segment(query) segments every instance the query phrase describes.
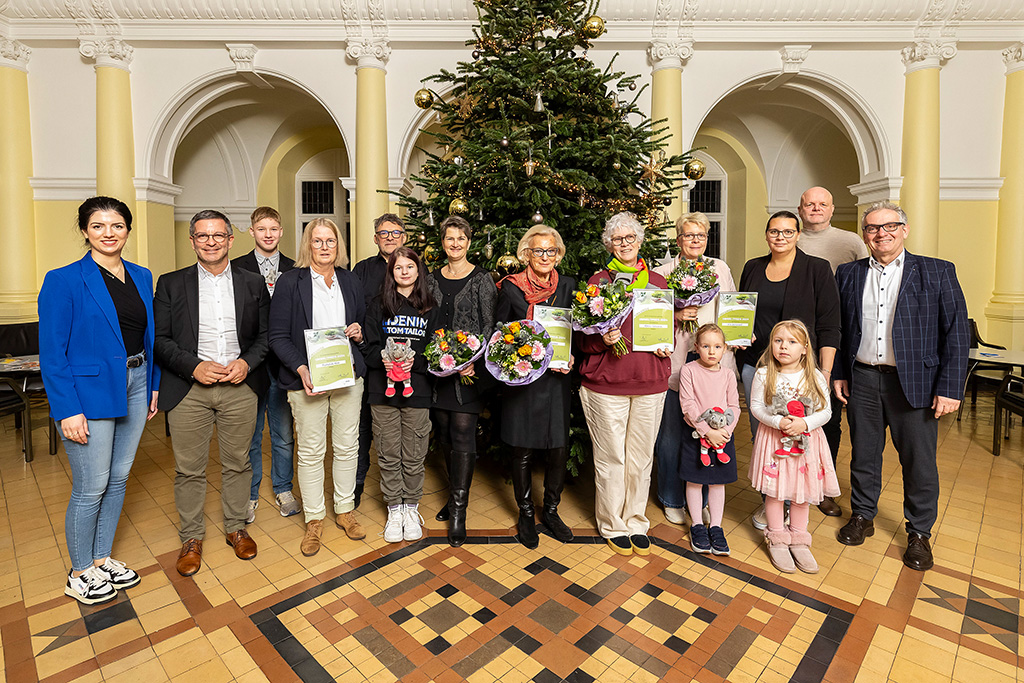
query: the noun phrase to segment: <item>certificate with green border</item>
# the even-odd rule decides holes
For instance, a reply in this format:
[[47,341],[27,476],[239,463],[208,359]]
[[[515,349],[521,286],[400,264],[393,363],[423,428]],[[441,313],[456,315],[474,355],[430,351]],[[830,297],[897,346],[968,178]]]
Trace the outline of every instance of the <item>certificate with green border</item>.
[[355,385],[355,377],[351,345],[343,328],[338,328],[309,329],[304,331],[309,370],[314,390],[318,392]]
[[533,319],[542,324],[550,336],[554,351],[549,367],[556,369],[569,369],[571,353],[571,309],[536,305],[534,307]]
[[638,289],[633,291],[634,298],[632,351],[655,351],[661,349],[671,351],[674,347],[674,294],[672,290],[652,289]]
[[727,346],[749,346],[752,340],[757,303],[757,292],[720,292],[717,302],[717,323],[723,331]]

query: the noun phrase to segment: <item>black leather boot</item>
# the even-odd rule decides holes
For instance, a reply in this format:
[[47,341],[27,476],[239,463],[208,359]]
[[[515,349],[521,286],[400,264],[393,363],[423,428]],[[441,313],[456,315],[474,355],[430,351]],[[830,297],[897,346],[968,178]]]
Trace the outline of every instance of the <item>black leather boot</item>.
[[515,498],[519,512],[517,526],[518,538],[521,544],[527,548],[531,549],[538,548],[539,538],[536,528],[535,513],[532,497],[532,477],[530,462],[531,449],[517,447],[513,449],[511,468],[511,475]]
[[544,503],[541,518],[542,523],[546,526],[554,538],[564,543],[571,541],[573,537],[572,531],[559,517],[557,509],[567,476],[566,466],[568,455],[568,448],[549,449],[547,457],[544,487]]
[[[451,444],[444,442],[437,442],[445,463],[446,473],[449,478],[449,488],[451,488],[450,480],[451,476]],[[450,501],[450,494],[448,501],[436,514],[435,521],[448,521],[450,517],[449,509]]]
[[450,546],[459,547],[466,541],[466,522],[469,492],[476,458],[475,452],[453,451],[451,453],[449,472],[450,480],[450,499],[448,508],[450,513],[448,538]]

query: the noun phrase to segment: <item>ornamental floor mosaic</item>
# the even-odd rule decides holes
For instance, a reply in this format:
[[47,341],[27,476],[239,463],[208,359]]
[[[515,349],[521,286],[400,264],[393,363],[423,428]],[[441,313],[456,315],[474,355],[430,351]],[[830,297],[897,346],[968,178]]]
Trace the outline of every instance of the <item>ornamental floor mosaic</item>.
[[[721,681],[970,681],[1024,681],[1021,530],[1024,505],[1024,430],[1018,420],[998,459],[990,454],[992,402],[989,394],[958,423],[953,416],[940,423],[941,512],[934,536],[936,568],[923,574],[902,567],[902,483],[894,453],[887,453],[876,535],[858,548],[842,547],[833,536],[844,520],[811,515],[819,575],[781,575],[774,571],[749,520],[759,497],[740,482],[728,488],[725,528],[733,553],[728,559],[697,555],[689,550],[687,529],[667,522],[653,495],[648,508],[655,545],[650,556],[614,556],[594,533],[592,473],[586,471],[566,491],[560,511],[578,537],[565,546],[543,533],[539,549],[527,551],[512,538],[516,505],[498,467],[482,461],[471,492],[469,544],[451,549],[433,515],[445,495],[443,471],[429,462],[423,507],[429,536],[414,544],[386,544],[379,535],[385,519],[373,467],[360,513],[369,533],[367,542],[352,542],[330,524],[321,553],[310,559],[298,554],[302,517],[280,518],[267,486],[251,532],[260,550],[252,562],[239,561],[220,539],[219,462],[211,456],[204,568],[192,578],[182,578],[173,570],[178,548],[173,497],[173,459],[160,417],[148,426],[132,475],[114,554],[140,571],[144,581],[106,605],[86,608],[62,595],[67,559],[62,520],[71,481],[63,454],[46,455],[44,424],[35,424],[36,462],[24,464],[12,418],[0,419],[0,569],[7,580],[0,587],[0,681],[124,681],[204,683],[226,681]],[[848,446],[840,454],[840,483],[848,490]],[[741,473],[749,458],[749,445],[737,449]]]

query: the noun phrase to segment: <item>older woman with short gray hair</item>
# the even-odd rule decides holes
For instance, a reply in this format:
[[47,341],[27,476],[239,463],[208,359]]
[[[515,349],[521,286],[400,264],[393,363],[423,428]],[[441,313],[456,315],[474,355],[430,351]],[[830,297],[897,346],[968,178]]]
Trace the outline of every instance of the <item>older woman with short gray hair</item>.
[[[668,351],[645,352],[633,351],[619,357],[612,348],[622,337],[631,349],[632,317],[630,313],[619,329],[613,329],[602,335],[584,335],[580,344],[583,355],[580,365],[582,384],[580,395],[593,443],[596,490],[596,518],[599,532],[614,552],[623,555],[650,553],[650,542],[646,535],[650,525],[645,513],[650,487],[654,445],[661,419],[671,366]],[[645,231],[633,214],[624,212],[611,216],[601,237],[612,257],[607,266],[589,279],[589,284],[619,280],[626,282],[627,291],[647,288],[666,289],[668,284],[663,276],[651,270],[640,254]]]

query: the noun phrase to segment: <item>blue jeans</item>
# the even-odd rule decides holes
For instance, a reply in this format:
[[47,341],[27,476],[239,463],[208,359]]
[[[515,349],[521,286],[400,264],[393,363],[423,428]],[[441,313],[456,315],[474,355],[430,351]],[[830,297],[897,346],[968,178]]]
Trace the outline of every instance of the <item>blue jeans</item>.
[[265,415],[269,416],[269,423],[271,447],[271,479],[274,495],[293,490],[292,482],[294,471],[293,451],[294,441],[291,409],[287,399],[287,391],[280,387],[275,377],[270,373],[270,386],[266,395],[258,398],[256,425],[249,451],[249,458],[252,470],[252,480],[249,500],[256,500],[259,496],[259,489],[263,474],[262,447],[262,440]]
[[147,369],[145,365],[127,370],[127,416],[117,418],[88,420],[89,435],[85,445],[67,439],[59,429],[72,473],[72,489],[65,520],[65,533],[73,571],[84,571],[93,565],[93,561],[109,557],[123,504],[127,481],[145,424],[148,410],[147,381]]
[[678,392],[669,389],[666,394],[660,429],[655,444],[655,453],[658,477],[658,498],[665,508],[686,508],[685,490],[685,483],[679,477],[680,445],[684,430],[688,428],[682,415]]

